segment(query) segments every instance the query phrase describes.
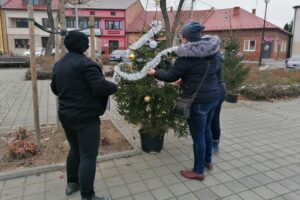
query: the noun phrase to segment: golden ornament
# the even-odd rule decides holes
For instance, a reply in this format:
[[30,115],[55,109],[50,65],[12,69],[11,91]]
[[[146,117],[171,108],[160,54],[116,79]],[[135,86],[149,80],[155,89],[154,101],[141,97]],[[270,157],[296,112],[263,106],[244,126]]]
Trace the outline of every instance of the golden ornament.
[[130,53],[128,58],[130,61],[134,61],[136,58],[136,57],[132,52],[131,55]]
[[160,0],[154,0],[156,5],[158,5],[156,6],[160,5]]
[[149,102],[151,99],[151,97],[147,95],[147,96],[144,97],[144,101],[147,102]]

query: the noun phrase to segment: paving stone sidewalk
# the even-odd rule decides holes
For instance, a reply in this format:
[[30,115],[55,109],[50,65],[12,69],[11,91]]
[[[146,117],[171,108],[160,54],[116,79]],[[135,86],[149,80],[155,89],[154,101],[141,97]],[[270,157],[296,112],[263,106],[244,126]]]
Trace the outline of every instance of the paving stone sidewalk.
[[[108,195],[114,200],[195,200],[199,199],[210,200],[220,199],[225,200],[258,200],[262,199],[283,200],[300,200],[300,194],[300,102],[300,98],[291,101],[270,103],[241,101],[237,104],[224,104],[222,112],[222,125],[221,152],[214,156],[214,169],[210,172],[206,172],[206,178],[203,182],[187,180],[180,176],[179,171],[186,168],[191,168],[193,163],[192,144],[191,138],[175,138],[172,133],[166,134],[163,152],[154,155],[144,153],[138,156],[107,161],[97,164],[95,187],[96,193]],[[80,199],[79,193],[67,198],[63,195],[66,184],[65,171],[57,171],[29,176],[0,182],[0,200],[45,200]],[[0,130],[8,130],[19,125],[32,125],[31,96],[30,84],[21,80],[20,70],[0,70],[0,103],[5,96],[13,96],[15,100],[6,105],[8,109],[1,119]],[[55,99],[49,88],[49,81],[38,81],[41,101],[41,123],[50,122],[55,122]],[[136,128],[127,124],[117,112],[113,101],[111,101],[111,108],[103,117],[113,119],[128,139],[139,146],[139,139]]]

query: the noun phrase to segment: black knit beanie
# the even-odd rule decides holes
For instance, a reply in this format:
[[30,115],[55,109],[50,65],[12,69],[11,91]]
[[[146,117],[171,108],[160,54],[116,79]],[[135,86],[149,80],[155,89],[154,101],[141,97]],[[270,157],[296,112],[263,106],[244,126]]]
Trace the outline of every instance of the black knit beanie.
[[182,37],[186,39],[191,42],[193,42],[201,40],[201,36],[200,33],[205,27],[201,24],[197,22],[192,22],[185,24],[182,28]]
[[64,40],[64,43],[69,52],[73,52],[81,54],[85,52],[89,47],[89,40],[87,36],[84,33],[76,31],[73,31],[68,33]]

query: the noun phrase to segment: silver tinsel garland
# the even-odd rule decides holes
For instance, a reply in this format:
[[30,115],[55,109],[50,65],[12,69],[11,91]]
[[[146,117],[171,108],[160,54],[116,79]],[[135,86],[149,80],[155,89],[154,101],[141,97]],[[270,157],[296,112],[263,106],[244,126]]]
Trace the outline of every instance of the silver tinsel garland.
[[161,61],[161,57],[164,56],[165,56],[176,51],[178,47],[177,45],[176,47],[172,47],[164,50],[156,55],[155,58],[148,62],[146,64],[142,69],[141,71],[132,73],[129,73],[121,71],[120,66],[124,63],[120,63],[114,67],[114,73],[113,77],[116,82],[119,82],[120,78],[122,78],[126,80],[133,81],[141,79],[145,77],[149,68],[154,68],[158,66],[158,65]]
[[[161,60],[161,57],[167,55],[176,51],[178,47],[172,47],[167,49],[166,49],[156,55],[155,58],[148,62],[146,64],[142,69],[141,71],[132,73],[123,72],[120,68],[123,64],[124,63],[120,63],[114,67],[114,73],[113,78],[117,83],[119,82],[121,78],[132,81],[138,80],[143,78],[147,75],[147,71],[149,68],[153,68],[157,67]],[[162,26],[162,22],[160,21],[153,21],[152,25],[153,27],[136,42],[130,46],[128,50],[127,51],[127,57],[129,54],[131,49],[132,50],[136,50],[140,48],[154,37],[154,35],[158,33],[161,30]]]

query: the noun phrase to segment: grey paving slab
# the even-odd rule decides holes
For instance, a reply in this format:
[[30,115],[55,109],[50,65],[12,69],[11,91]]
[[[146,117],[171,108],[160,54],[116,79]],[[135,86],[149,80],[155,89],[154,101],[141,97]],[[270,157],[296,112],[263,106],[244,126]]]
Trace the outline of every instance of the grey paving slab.
[[[213,156],[214,170],[210,172],[205,172],[206,178],[203,182],[188,180],[180,176],[180,170],[192,168],[193,164],[192,141],[190,137],[180,139],[173,136],[172,132],[165,136],[164,151],[158,154],[147,154],[97,163],[97,170],[95,184],[95,190],[97,194],[106,194],[114,200],[152,200],[169,199],[185,200],[204,199],[211,200],[215,199],[230,200],[249,199],[253,200],[266,199],[278,200],[283,199],[299,199],[300,191],[300,150],[299,146],[300,140],[300,99],[295,99],[290,101],[269,103],[263,102],[254,102],[242,101],[237,104],[224,104],[221,114],[222,129],[221,142],[221,150],[219,154]],[[23,80],[24,70],[11,69],[13,70],[0,70],[0,103],[1,107],[0,120],[0,132],[7,131],[19,126],[27,126],[33,129],[33,122],[31,88],[30,82]],[[80,200],[80,194],[78,193],[68,199],[64,195],[66,180],[65,171],[57,171],[14,179],[0,182],[0,200],[17,199],[56,199],[66,199]],[[56,111],[55,98],[49,87],[49,81],[38,81],[41,123],[55,123],[56,117]],[[126,138],[140,148],[138,129],[128,124],[118,113],[113,100],[110,108],[103,117],[113,119],[117,127],[122,130]]]

